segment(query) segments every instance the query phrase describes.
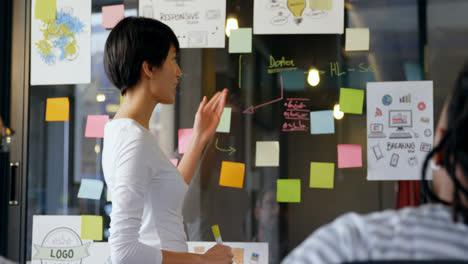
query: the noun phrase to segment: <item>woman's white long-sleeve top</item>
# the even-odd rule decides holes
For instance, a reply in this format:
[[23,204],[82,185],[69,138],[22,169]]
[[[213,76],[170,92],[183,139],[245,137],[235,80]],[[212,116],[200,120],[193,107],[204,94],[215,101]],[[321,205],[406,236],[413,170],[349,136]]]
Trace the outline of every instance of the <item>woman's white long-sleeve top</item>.
[[132,119],[115,119],[105,126],[104,145],[102,161],[105,180],[108,186],[112,199],[112,206],[109,243],[112,263],[162,263],[162,250],[181,252],[187,252],[186,237],[183,224],[182,207],[184,198],[188,187],[176,167],[169,161],[160,148],[151,132]]

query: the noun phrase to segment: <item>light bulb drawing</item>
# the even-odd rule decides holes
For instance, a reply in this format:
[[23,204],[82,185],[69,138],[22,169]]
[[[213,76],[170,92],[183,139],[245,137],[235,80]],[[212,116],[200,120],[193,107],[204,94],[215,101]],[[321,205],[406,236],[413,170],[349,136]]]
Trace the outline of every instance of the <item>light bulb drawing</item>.
[[302,14],[304,10],[306,7],[306,0],[288,0],[287,2],[287,6],[293,15],[294,15],[296,24],[300,24],[302,21]]
[[319,84],[320,80],[319,71],[317,69],[313,68],[309,70],[308,76],[307,80],[310,85],[315,87],[316,86]]

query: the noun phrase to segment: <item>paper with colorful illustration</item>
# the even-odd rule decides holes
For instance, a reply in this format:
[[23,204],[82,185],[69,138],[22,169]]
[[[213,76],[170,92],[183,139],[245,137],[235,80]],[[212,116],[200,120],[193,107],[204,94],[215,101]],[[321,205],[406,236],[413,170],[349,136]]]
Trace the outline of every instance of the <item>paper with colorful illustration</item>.
[[168,25],[175,33],[179,41],[181,48],[225,48],[225,31],[226,9],[226,0],[141,0],[139,3],[139,15],[154,18]]
[[[269,260],[268,243],[239,242],[225,242],[224,240],[223,245],[231,247],[233,255],[233,264],[268,264]],[[217,244],[214,242],[209,242],[187,241],[188,248],[188,252],[193,253],[199,254],[203,254],[211,248]]]
[[344,0],[254,0],[254,34],[342,34],[344,30]]
[[[91,4],[90,0],[75,1],[69,0],[56,0],[55,10],[53,6],[53,2],[49,1],[33,0],[31,12],[31,85],[77,84],[78,83],[90,83],[91,75]],[[56,12],[55,16],[48,15],[53,12]],[[42,12],[36,16],[35,12]]]
[[411,81],[409,82],[371,82],[367,84],[367,154],[368,180],[419,180],[421,176],[422,165],[426,156],[433,146],[434,125],[433,106],[433,81]]

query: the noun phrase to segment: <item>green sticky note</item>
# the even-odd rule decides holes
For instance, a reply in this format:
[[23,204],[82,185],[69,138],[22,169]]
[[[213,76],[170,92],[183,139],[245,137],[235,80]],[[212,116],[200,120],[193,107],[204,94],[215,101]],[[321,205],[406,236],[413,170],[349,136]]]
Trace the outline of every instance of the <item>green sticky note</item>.
[[231,132],[230,131],[231,118],[232,108],[230,107],[225,107],[221,116],[220,121],[216,130],[216,132],[227,133]]
[[300,179],[278,179],[277,182],[277,201],[279,202],[283,202],[300,203],[301,201],[301,184]]
[[56,18],[56,0],[36,0],[34,13],[35,12],[34,18],[37,19],[45,21],[51,20],[51,19],[55,20]]
[[310,164],[310,183],[309,187],[312,188],[325,188],[332,189],[334,186],[334,173],[335,165],[334,163],[312,162]]
[[356,89],[345,88],[341,88],[340,91],[340,100],[339,102],[340,106],[340,110],[345,113],[356,114],[362,114],[364,101],[364,90]]
[[333,7],[333,0],[309,0],[309,5],[310,9],[315,10],[326,10],[331,11]]
[[229,53],[251,53],[252,51],[252,29],[250,28],[240,28],[238,29],[234,29],[230,31],[229,44]]
[[103,220],[102,216],[86,215],[82,215],[81,218],[81,239],[94,240],[99,240],[99,241],[103,239]]
[[120,105],[122,105],[123,101],[123,97],[124,96],[120,95]]

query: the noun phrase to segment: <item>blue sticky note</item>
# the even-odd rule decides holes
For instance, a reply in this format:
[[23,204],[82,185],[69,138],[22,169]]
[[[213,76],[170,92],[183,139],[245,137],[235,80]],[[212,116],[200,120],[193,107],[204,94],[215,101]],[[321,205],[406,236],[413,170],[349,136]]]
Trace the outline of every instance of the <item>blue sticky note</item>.
[[92,179],[82,179],[80,187],[78,194],[78,198],[89,199],[99,200],[100,199],[103,188],[104,183],[100,180]]
[[230,31],[229,44],[229,53],[251,53],[252,51],[252,29],[250,28],[240,28],[238,29],[233,29]]
[[333,112],[332,110],[327,110],[325,111],[318,111],[310,112],[310,120],[311,134],[334,134],[335,130]]
[[293,71],[285,71],[280,74],[283,76],[283,84],[284,90],[293,91],[299,91],[304,90],[304,89],[306,85],[306,75],[303,70],[295,70]]

